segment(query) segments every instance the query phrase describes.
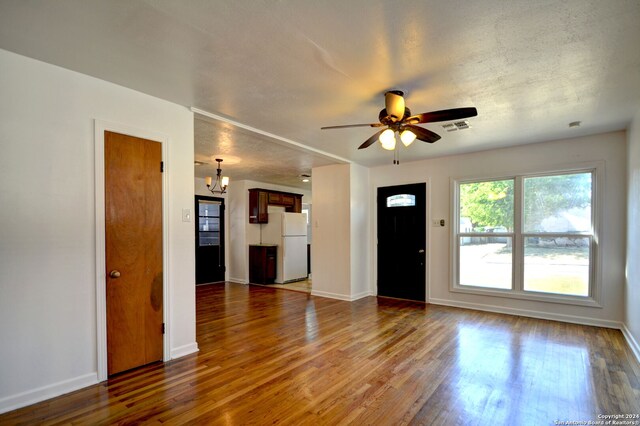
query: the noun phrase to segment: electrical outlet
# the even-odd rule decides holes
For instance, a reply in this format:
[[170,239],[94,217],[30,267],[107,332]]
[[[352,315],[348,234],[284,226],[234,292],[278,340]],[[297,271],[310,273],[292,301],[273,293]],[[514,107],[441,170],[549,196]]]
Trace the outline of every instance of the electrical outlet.
[[444,227],[445,225],[445,220],[443,219],[433,219],[432,222],[432,226],[435,227]]

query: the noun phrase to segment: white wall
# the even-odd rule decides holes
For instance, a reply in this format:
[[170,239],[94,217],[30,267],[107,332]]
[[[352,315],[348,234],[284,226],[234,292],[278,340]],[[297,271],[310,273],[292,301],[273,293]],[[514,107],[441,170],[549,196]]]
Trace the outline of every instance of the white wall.
[[370,272],[371,254],[371,229],[369,169],[351,163],[313,168],[313,191],[315,199],[313,206],[313,223],[314,241],[312,249],[313,295],[335,298],[345,300],[354,300],[372,294]]
[[637,357],[640,361],[640,111],[638,111],[628,131],[627,162],[627,205],[626,288],[626,309],[625,322],[627,329],[626,336],[634,350]]
[[97,380],[97,365],[94,167],[94,120],[98,119],[165,135],[170,139],[166,161],[169,185],[169,262],[166,266],[170,288],[170,319],[171,353],[184,353],[198,349],[195,340],[195,314],[193,224],[181,222],[181,208],[193,208],[193,115],[188,109],[100,80],[0,50],[0,238],[0,400],[0,412],[93,383]]
[[[430,302],[487,309],[603,325],[618,326],[623,319],[624,254],[625,228],[625,192],[626,148],[624,131],[572,139],[548,142],[413,162],[374,168],[370,171],[372,187],[418,182],[428,182],[427,216],[427,227],[432,219],[445,218],[447,226],[440,228],[429,228],[429,240],[427,258]],[[489,173],[516,173],[538,167],[560,166],[601,160],[605,162],[605,186],[598,194],[603,197],[604,216],[602,220],[600,247],[602,258],[602,278],[603,308],[598,308],[449,292],[450,258],[451,179],[458,177],[477,177]],[[372,278],[375,283],[376,272],[372,261]],[[371,202],[371,211],[375,213],[375,196]]]
[[245,185],[245,181],[235,181],[229,184],[228,195],[228,202],[229,220],[227,228],[228,232],[229,258],[227,259],[228,271],[228,279],[233,282],[244,283],[248,283],[248,274],[244,271],[248,270],[248,252],[247,245],[248,211],[248,193]]
[[312,190],[314,195],[312,228],[314,235],[312,251],[312,263],[311,268],[313,276],[312,294],[347,300],[351,298],[351,240],[350,222],[351,218],[350,179],[350,164],[341,164],[313,168]]
[[351,237],[350,246],[351,288],[350,295],[353,300],[373,294],[370,275],[371,253],[371,222],[372,212],[370,208],[371,199],[370,194],[369,169],[355,164],[350,164],[350,231]]
[[231,281],[246,284],[249,280],[248,249],[250,244],[260,243],[260,224],[249,224],[249,189],[257,188],[302,194],[304,203],[312,203],[311,191],[302,189],[249,180],[243,180],[237,181],[231,180],[228,190],[228,237],[228,279]]

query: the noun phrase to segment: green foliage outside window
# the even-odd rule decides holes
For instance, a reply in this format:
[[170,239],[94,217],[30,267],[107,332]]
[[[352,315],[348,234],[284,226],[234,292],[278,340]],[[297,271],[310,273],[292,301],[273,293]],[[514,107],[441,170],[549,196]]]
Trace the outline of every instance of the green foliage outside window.
[[[591,206],[592,182],[591,172],[550,176],[534,177],[524,179],[524,211],[525,231],[541,231],[543,221],[548,218],[560,215],[562,213],[577,209],[583,209]],[[585,231],[588,229],[580,229]]]
[[471,221],[474,232],[481,232],[485,231],[487,227],[496,227],[500,226],[504,227],[509,231],[513,231],[513,222],[514,180],[507,180],[467,183],[460,185],[460,217],[468,217]]
[[[591,204],[592,182],[591,172],[559,175],[524,178],[524,208],[525,228],[533,230],[538,229],[543,220],[573,209],[588,208]],[[507,231],[513,231],[514,205],[514,179],[503,180],[467,183],[460,184],[460,218],[470,218],[474,232],[481,232],[503,226]]]

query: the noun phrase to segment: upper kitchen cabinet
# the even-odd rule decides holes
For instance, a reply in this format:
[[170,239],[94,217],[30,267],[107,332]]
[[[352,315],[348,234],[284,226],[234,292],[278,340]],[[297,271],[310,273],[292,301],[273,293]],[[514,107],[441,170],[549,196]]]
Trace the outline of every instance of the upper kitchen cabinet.
[[249,223],[268,223],[268,205],[284,206],[286,212],[302,213],[302,194],[298,194],[264,189],[260,188],[253,188],[249,190]]

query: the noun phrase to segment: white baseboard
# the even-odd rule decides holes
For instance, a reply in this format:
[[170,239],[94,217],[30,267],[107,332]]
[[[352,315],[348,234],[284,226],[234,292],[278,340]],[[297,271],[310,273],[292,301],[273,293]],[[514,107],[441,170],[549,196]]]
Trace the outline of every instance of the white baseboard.
[[[0,399],[0,414],[30,405],[71,392],[99,383],[97,371],[85,375],[44,386],[39,388],[8,396]],[[199,351],[197,341],[189,344],[178,347],[171,350],[171,359],[179,358]]]
[[521,316],[572,323],[584,325],[594,326],[617,329],[622,329],[623,323],[617,321],[597,319],[586,317],[552,313],[530,310],[503,307],[499,306],[455,301],[444,299],[430,298],[429,303],[440,305],[491,312]]
[[351,297],[348,295],[322,291],[312,289],[311,294],[313,296],[323,297],[340,300],[347,301],[351,301]]
[[364,291],[366,292],[357,293],[352,295],[350,300],[353,301],[374,295],[369,291]]
[[175,359],[194,353],[198,352],[199,350],[197,342],[192,343],[175,348],[171,348],[171,359]]
[[98,379],[97,372],[87,374],[55,383],[0,399],[0,414],[33,404],[41,401],[62,395],[89,386],[93,385],[98,383]]
[[347,301],[354,301],[371,295],[371,292],[364,292],[353,295],[348,295],[336,293],[322,291],[314,290],[312,288],[311,295],[314,296],[323,297],[340,300]]
[[246,280],[238,278],[230,277],[229,277],[228,281],[233,283],[244,284],[248,284],[248,282]]
[[640,346],[629,329],[627,328],[626,324],[623,324],[621,330],[637,361],[640,363]]

